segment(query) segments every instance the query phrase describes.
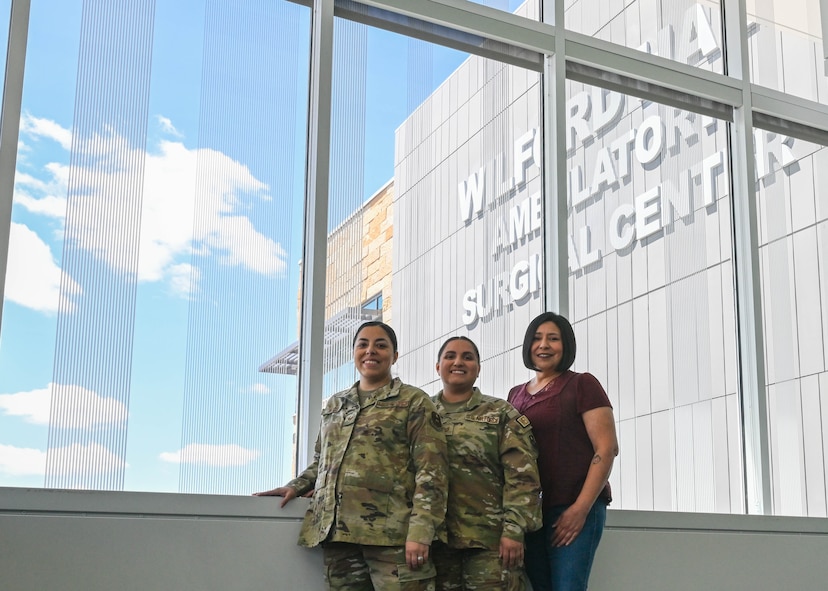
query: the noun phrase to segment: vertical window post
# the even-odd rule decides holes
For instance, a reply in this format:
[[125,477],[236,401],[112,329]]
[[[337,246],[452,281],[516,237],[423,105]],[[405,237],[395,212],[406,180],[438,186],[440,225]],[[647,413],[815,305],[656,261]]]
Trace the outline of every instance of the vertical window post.
[[316,434],[322,404],[325,307],[325,273],[326,267],[331,120],[333,40],[333,0],[314,0],[312,20],[306,183],[304,244],[303,249],[304,270],[302,279],[301,314],[301,332],[299,350],[296,463],[298,471],[307,466],[313,457]]

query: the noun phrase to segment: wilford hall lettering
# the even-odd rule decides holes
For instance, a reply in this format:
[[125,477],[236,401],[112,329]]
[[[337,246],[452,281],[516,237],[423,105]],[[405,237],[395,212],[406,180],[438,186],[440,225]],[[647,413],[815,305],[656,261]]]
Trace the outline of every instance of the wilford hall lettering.
[[[645,246],[671,232],[677,221],[689,226],[699,213],[715,213],[717,200],[729,190],[723,133],[716,136],[721,121],[597,88],[574,95],[568,102],[566,140],[569,165],[569,273],[588,273],[600,268],[602,258],[613,251],[617,256],[628,256],[637,245]],[[489,256],[494,259],[539,236],[543,217],[542,197],[538,191],[527,195],[526,182],[530,169],[536,174],[542,161],[541,132],[533,128],[515,141],[510,159],[500,154],[458,185],[459,216],[467,227],[485,217],[497,216]],[[542,261],[539,252],[515,263],[509,272],[501,273],[465,292],[462,301],[462,320],[466,326],[490,320],[497,312],[525,302],[539,294],[543,275]],[[698,6],[688,10],[680,38],[686,41],[667,48],[646,43],[640,48],[650,53],[682,57],[691,64],[722,59],[706,12]],[[756,129],[755,136],[757,177],[768,185],[776,178],[771,172],[794,162],[793,139]],[[607,211],[593,209],[626,187],[627,193],[613,199],[618,205]],[[639,121],[626,132],[615,132],[624,117]],[[643,177],[654,173],[663,179],[657,184],[642,181]],[[671,34],[659,36],[659,40],[675,38]],[[627,100],[637,104],[627,112]],[[646,190],[629,189],[644,186]]]

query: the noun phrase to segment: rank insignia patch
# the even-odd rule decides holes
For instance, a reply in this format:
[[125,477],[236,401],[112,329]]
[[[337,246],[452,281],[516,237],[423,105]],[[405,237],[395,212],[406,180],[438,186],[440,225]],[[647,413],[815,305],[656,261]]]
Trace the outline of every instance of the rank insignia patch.
[[442,429],[442,423],[441,416],[436,412],[432,412],[431,419],[431,423],[434,428],[438,429]]

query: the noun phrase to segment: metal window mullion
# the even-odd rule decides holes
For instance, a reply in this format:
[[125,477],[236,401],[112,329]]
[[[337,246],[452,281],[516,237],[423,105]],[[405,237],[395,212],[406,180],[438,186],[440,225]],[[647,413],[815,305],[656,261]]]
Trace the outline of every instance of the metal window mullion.
[[828,0],[819,0],[820,16],[822,38],[823,56],[823,75],[828,76]]
[[813,135],[819,135],[823,137],[815,137],[813,142],[825,145],[826,141],[825,135],[818,132],[823,131],[828,133],[828,106],[817,102],[786,94],[778,90],[751,84],[751,96],[753,113],[780,119],[791,122],[796,125],[812,128],[817,131]]
[[733,120],[730,133],[734,253],[734,276],[736,295],[739,357],[739,387],[743,434],[743,446],[746,509],[749,513],[770,514],[772,510],[772,498],[764,351],[758,240],[758,227],[752,103],[747,36],[746,0],[723,0],[727,67],[730,76],[741,81],[742,105],[734,109]]
[[333,51],[334,0],[314,0],[312,19],[310,75],[303,250],[303,265],[298,380],[296,467],[300,471],[312,461],[323,396],[323,371],[328,207],[330,160]]
[[737,106],[741,103],[741,86],[738,81],[728,76],[689,65],[664,57],[648,54],[634,48],[623,47],[611,42],[572,31],[566,31],[565,51],[569,62],[583,65],[613,74],[621,75],[666,89],[717,102],[724,105]]
[[2,100],[0,111],[0,326],[2,326],[2,314],[10,238],[10,229],[22,99],[22,95],[30,9],[30,0],[11,0],[10,21]]
[[540,53],[551,53],[554,49],[552,42],[552,29],[550,25],[494,8],[461,0],[355,0],[360,4],[374,7],[460,31],[466,32],[511,45]]
[[542,12],[545,21],[557,25],[553,54],[545,56],[541,77],[542,99],[544,218],[543,244],[544,270],[544,297],[545,309],[569,316],[567,201],[566,116],[566,105],[565,83],[566,79],[565,42],[562,25],[564,21],[563,3],[555,0],[544,0]]

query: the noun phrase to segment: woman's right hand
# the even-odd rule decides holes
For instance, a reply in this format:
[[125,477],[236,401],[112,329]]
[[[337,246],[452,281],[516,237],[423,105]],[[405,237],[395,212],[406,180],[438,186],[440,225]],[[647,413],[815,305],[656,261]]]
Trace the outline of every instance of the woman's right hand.
[[283,497],[283,500],[279,506],[282,508],[291,500],[297,496],[296,490],[291,487],[283,486],[266,491],[253,493],[253,496],[279,496]]

